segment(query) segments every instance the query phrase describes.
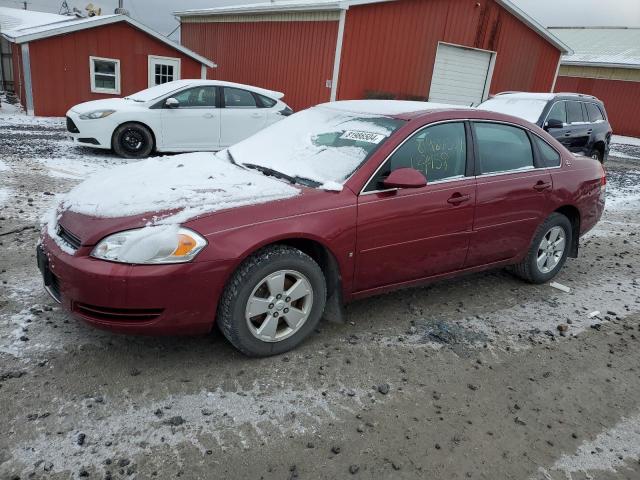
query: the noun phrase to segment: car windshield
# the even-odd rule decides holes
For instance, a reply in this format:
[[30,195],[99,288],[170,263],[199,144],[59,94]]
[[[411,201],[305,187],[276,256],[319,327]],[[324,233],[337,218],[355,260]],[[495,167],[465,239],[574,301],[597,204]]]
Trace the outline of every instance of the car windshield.
[[386,141],[405,121],[386,116],[354,113],[337,110],[327,106],[318,106],[297,113],[267,128],[247,139],[229,148],[232,158],[239,164],[276,171],[293,178],[307,179],[322,185],[331,182],[342,183],[368,159],[370,155]]
[[129,96],[125,97],[125,99],[132,100],[138,102],[145,102],[154,100],[184,87],[189,84],[182,81],[177,81],[175,82],[170,82],[154,86],[138,92]]
[[513,98],[498,96],[484,102],[478,106],[479,109],[491,111],[510,115],[521,118],[533,123],[537,123],[540,118],[548,100],[543,99],[525,98]]

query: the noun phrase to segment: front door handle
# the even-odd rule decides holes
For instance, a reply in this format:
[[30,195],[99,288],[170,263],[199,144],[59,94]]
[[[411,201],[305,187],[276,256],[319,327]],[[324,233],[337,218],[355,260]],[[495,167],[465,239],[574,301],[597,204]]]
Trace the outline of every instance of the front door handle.
[[203,115],[204,118],[209,119],[214,117],[215,116],[211,113],[207,113]]
[[470,195],[466,194],[455,193],[446,201],[450,204],[454,205],[458,205],[471,199]]
[[254,113],[250,115],[252,116],[250,117],[255,118],[259,118],[263,115],[259,113]]
[[548,189],[552,187],[552,183],[549,182],[539,181],[533,188],[538,191],[541,192]]
[[571,136],[571,132],[566,132],[564,135],[565,137],[569,137]]

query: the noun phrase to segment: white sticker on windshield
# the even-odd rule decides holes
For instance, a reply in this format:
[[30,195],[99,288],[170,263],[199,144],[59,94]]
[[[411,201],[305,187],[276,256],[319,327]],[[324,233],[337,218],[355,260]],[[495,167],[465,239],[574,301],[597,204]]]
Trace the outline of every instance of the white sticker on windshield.
[[363,131],[348,130],[343,133],[340,138],[349,140],[360,141],[376,144],[379,144],[382,140],[386,138],[385,135]]

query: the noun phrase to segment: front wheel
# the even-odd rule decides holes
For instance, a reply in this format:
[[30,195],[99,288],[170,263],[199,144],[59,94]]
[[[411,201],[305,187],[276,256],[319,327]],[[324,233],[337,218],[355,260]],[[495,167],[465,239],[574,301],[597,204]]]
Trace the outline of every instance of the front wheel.
[[523,279],[531,283],[539,284],[547,282],[556,276],[566,261],[572,240],[572,225],[567,217],[559,213],[552,213],[538,229],[527,254],[523,261],[513,267],[514,273]]
[[112,144],[113,150],[120,156],[126,158],[145,158],[149,156],[154,148],[154,139],[150,130],[143,125],[134,122],[130,122],[119,126],[115,131],[113,135]]
[[263,248],[243,262],[233,275],[226,287],[221,298],[217,315],[217,323],[226,338],[238,349],[246,355],[260,357],[278,354],[292,349],[304,340],[317,325],[323,312],[326,300],[326,283],[324,275],[318,264],[310,257],[298,249],[281,245]]

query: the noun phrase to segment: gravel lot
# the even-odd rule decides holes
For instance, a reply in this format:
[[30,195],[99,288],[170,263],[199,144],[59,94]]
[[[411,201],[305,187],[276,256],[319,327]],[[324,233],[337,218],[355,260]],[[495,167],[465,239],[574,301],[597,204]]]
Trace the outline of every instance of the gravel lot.
[[73,147],[66,141],[62,121],[3,114],[0,123],[0,478],[257,478],[272,479],[336,478],[521,479],[640,479],[640,146],[615,146],[624,156],[609,161],[608,206],[603,222],[583,240],[580,259],[570,261],[556,280],[572,289],[568,294],[548,286],[527,286],[504,271],[493,271],[368,299],[348,306],[347,325],[324,324],[305,344],[287,355],[259,360],[247,359],[232,349],[218,332],[199,338],[152,338],[119,336],[91,329],[63,313],[43,292],[34,257],[40,218],[60,194],[88,176],[124,162],[108,154]]

